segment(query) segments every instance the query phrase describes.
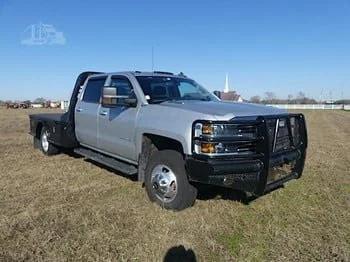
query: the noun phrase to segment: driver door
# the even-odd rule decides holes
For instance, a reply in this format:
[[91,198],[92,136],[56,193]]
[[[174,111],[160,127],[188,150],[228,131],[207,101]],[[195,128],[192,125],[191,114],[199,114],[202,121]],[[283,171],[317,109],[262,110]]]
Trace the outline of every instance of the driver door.
[[122,159],[133,162],[137,160],[135,141],[135,127],[138,110],[138,106],[134,107],[129,106],[123,102],[123,99],[135,96],[132,85],[126,76],[112,76],[110,86],[117,88],[118,96],[121,96],[125,98],[117,98],[117,104],[113,106],[107,106],[101,105],[99,109],[98,120],[98,147],[105,152],[116,156]]

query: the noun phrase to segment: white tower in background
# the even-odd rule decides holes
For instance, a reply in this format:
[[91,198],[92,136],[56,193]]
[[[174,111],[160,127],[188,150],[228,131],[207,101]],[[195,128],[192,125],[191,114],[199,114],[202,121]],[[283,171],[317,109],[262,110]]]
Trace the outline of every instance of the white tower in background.
[[226,74],[226,78],[225,82],[224,93],[228,93],[229,91],[229,81],[228,74]]

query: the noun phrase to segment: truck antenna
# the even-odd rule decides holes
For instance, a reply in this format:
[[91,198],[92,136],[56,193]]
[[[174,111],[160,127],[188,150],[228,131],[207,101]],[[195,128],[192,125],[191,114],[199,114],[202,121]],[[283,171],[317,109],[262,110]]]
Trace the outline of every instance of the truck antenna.
[[151,51],[152,59],[152,70],[151,70],[153,73],[154,69],[154,47],[152,44],[152,53]]

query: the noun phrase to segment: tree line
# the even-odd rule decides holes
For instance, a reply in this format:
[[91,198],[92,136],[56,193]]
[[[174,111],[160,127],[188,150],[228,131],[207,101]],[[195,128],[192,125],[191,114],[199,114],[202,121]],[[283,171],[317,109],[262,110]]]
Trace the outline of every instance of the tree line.
[[[36,104],[43,104],[49,101],[44,98],[40,97],[33,100],[34,101],[28,100],[20,101],[22,103],[29,104],[35,103]],[[10,104],[14,103],[19,102],[19,101],[3,100],[0,100],[0,106],[7,105],[5,104]]]
[[[313,98],[307,97],[304,93],[300,91],[295,96],[291,94],[288,95],[285,99],[277,97],[274,92],[265,92],[263,97],[256,95],[257,96],[252,96],[249,101],[253,103],[270,104],[316,104],[325,103],[328,101],[317,101]],[[332,101],[332,103],[337,104],[350,104],[350,99],[344,99],[340,100]]]

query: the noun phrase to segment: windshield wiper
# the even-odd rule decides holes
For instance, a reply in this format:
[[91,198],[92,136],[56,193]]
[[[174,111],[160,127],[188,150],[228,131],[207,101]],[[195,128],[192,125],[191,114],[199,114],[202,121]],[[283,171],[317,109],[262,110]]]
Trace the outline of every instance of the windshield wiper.
[[174,99],[151,99],[150,102],[151,103],[153,104],[154,102],[154,104],[161,103],[169,101],[172,101]]
[[200,99],[202,101],[211,101],[211,99],[209,95],[205,97]]
[[190,97],[192,98],[175,98],[173,98],[157,99],[152,99],[151,98],[150,103],[159,103],[177,101],[211,101],[211,99],[209,95],[201,98]]

